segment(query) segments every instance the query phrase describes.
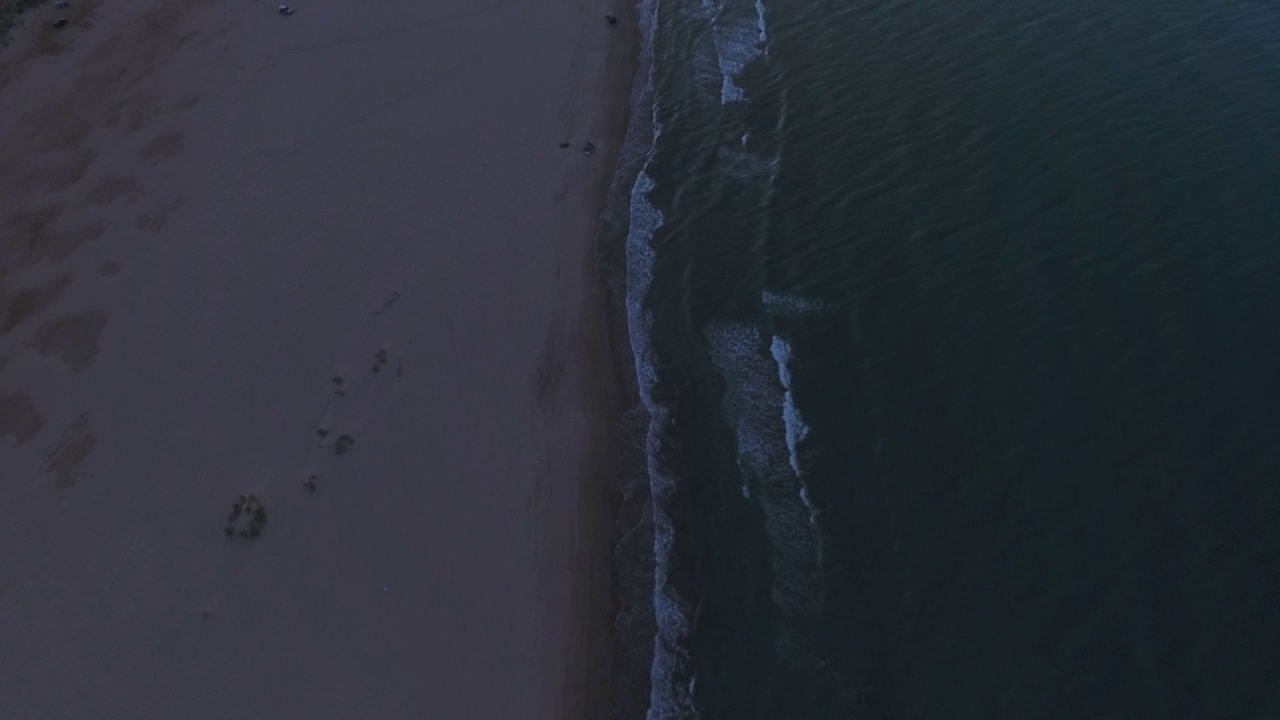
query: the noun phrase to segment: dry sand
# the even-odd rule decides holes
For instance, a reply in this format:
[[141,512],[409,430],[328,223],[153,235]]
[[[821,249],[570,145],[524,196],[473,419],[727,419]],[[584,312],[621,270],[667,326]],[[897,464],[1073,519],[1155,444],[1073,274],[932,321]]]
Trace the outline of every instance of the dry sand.
[[[269,0],[74,0],[69,12],[38,7],[0,57],[0,715],[5,718],[575,718],[606,717],[612,541],[609,423],[616,412],[591,240],[624,124],[636,39],[628,9],[597,0],[294,0],[295,16],[280,18]],[[222,535],[233,500],[251,493],[260,496],[269,514],[260,538]],[[355,444],[341,455],[328,445],[345,433]],[[72,23],[56,32],[46,22],[64,12]]]

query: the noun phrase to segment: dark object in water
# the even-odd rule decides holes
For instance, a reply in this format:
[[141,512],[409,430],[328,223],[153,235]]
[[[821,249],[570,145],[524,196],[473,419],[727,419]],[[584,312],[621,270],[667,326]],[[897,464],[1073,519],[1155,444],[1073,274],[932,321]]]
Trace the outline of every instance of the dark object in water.
[[611,25],[615,25],[618,20],[616,16],[612,14],[606,14],[606,18],[607,22]]
[[586,142],[583,149],[585,155],[590,155],[594,153],[595,148],[594,144],[590,142]]
[[288,5],[279,5],[278,10],[279,14],[283,16],[288,16],[294,13],[293,9]]
[[60,17],[56,19],[52,23],[55,28],[61,28],[67,25],[68,21],[66,17]]
[[570,145],[570,143],[566,142],[561,142],[560,144],[560,148],[563,149],[567,149]]

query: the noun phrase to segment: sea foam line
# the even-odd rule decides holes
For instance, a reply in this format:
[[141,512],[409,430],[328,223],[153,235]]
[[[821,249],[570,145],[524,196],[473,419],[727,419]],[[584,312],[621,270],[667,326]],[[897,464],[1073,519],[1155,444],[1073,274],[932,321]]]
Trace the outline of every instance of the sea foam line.
[[[777,364],[779,379],[784,389],[782,411],[786,434],[786,441],[789,457],[789,462],[797,478],[802,478],[803,473],[799,462],[798,445],[808,436],[809,428],[805,423],[795,403],[792,387],[792,377],[790,367],[792,356],[792,348],[783,337],[774,335],[771,344],[771,354]],[[811,511],[807,487],[802,487],[801,492],[802,498]]]
[[800,672],[811,670],[819,664],[814,627],[825,605],[826,587],[823,572],[824,553],[820,528],[813,522],[808,490],[788,465],[783,444],[784,428],[776,408],[783,405],[778,370],[768,355],[769,344],[756,326],[746,323],[717,323],[703,330],[712,359],[725,384],[723,414],[739,441],[739,467],[752,487],[751,500],[758,505],[770,548],[771,574],[770,597],[781,621],[773,644],[779,658]]
[[[660,433],[669,420],[669,410],[653,398],[653,388],[657,380],[651,337],[654,316],[644,306],[652,285],[656,256],[652,243],[653,234],[663,225],[664,215],[648,198],[655,185],[649,171],[662,130],[655,79],[655,62],[651,62],[645,86],[638,97],[642,102],[647,96],[652,108],[652,143],[631,192],[630,223],[626,241],[626,307],[630,342],[634,358],[639,395],[650,419],[645,445],[654,529],[654,586],[653,605],[657,630],[651,674],[650,702],[646,717],[650,720],[696,720],[700,717],[694,705],[691,682],[682,679],[689,676],[690,659],[688,645],[692,622],[692,607],[670,587],[668,578],[674,535],[673,522],[668,510],[677,482],[659,463]],[[655,41],[658,0],[654,0],[640,22],[651,47]]]

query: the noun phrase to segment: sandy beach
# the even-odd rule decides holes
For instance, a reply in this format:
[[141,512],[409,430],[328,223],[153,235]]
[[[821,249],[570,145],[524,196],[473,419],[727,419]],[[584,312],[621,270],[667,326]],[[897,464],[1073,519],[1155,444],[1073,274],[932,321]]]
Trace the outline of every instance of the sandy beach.
[[[608,715],[613,529],[612,424],[617,414],[593,236],[624,129],[637,40],[631,8],[604,0],[298,0],[287,18],[268,0],[74,0],[67,10],[46,4],[24,14],[10,46],[0,50],[0,718],[39,718],[602,718]],[[256,520],[232,506],[252,494],[265,510]]]

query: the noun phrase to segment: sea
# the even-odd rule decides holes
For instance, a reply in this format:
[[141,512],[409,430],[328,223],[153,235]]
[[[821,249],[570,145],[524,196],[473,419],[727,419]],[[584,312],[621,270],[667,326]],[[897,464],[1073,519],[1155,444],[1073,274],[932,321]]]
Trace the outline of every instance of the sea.
[[640,0],[642,58],[632,93],[632,118],[599,237],[599,268],[610,290],[616,353],[635,406],[624,417],[613,707],[617,720],[1280,718],[1280,4],[1272,0]]

